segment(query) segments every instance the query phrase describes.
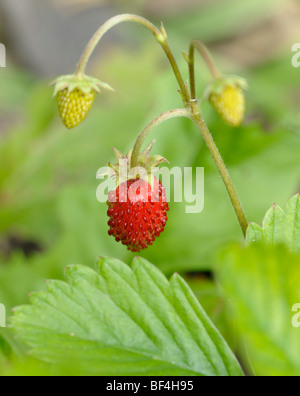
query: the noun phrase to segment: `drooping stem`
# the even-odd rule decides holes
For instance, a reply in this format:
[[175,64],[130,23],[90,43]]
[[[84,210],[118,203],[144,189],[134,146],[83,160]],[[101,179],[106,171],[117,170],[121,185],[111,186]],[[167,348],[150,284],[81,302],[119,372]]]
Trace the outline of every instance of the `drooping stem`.
[[204,44],[198,40],[193,40],[190,45],[188,61],[189,65],[190,84],[191,92],[191,105],[193,116],[192,118],[200,131],[205,142],[214,160],[228,192],[243,233],[246,236],[248,225],[247,219],[232,180],[222,157],[204,120],[199,106],[197,100],[195,74],[195,48],[199,51],[208,66],[211,73],[214,79],[219,79],[221,75],[214,62],[208,50]]
[[192,102],[192,111],[187,109],[178,109],[165,112],[160,115],[148,124],[139,135],[134,146],[132,154],[131,163],[132,168],[139,166],[138,159],[144,142],[150,132],[162,123],[168,120],[178,117],[184,117],[192,120],[197,126],[200,131],[205,142],[208,147],[226,187],[235,211],[243,233],[245,237],[248,226],[248,223],[237,193],[229,173],[213,138],[206,125],[201,113],[199,106],[194,102]]
[[140,134],[137,139],[133,149],[131,160],[131,165],[133,168],[139,166],[138,161],[139,155],[141,151],[143,143],[151,131],[162,123],[166,121],[174,118],[183,117],[193,119],[190,111],[186,109],[177,109],[175,110],[171,110],[161,114],[147,125]]
[[196,89],[195,70],[195,55],[194,46],[190,46],[189,57],[188,59],[189,61],[188,65],[189,67],[190,85],[191,99],[194,100],[196,100],[197,96]]
[[158,42],[162,47],[169,61],[180,88],[181,95],[186,109],[173,110],[162,114],[153,121],[142,131],[137,140],[132,155],[132,166],[138,166],[138,157],[144,141],[153,128],[154,128],[166,120],[177,117],[184,117],[192,119],[198,127],[210,151],[225,184],[236,213],[244,235],[245,235],[248,225],[243,209],[234,186],[224,162],[214,141],[203,119],[199,105],[196,102],[196,93],[195,82],[194,57],[195,47],[199,50],[207,64],[212,74],[215,79],[219,78],[220,74],[213,61],[206,47],[199,41],[195,40],[191,43],[189,57],[189,64],[191,83],[191,95],[184,81],[176,61],[167,40],[167,36],[163,26],[160,30],[147,20],[139,16],[130,14],[122,14],[112,18],[99,28],[88,44],[78,64],[76,72],[77,76],[83,76],[88,62],[98,43],[108,30],[122,22],[132,22],[140,24],[149,30],[155,37]]
[[213,60],[213,59],[205,45],[200,41],[198,40],[193,40],[190,45],[189,54],[189,72],[190,76],[191,96],[194,101],[196,98],[196,94],[195,71],[195,48],[199,51],[207,65],[214,79],[219,79],[221,75]]
[[76,75],[80,76],[84,74],[87,64],[91,56],[102,37],[112,28],[117,25],[124,22],[129,22],[138,23],[146,28],[154,35],[156,39],[162,47],[170,63],[181,90],[181,94],[184,100],[185,104],[189,102],[190,96],[189,92],[185,84],[182,76],[176,61],[168,43],[166,34],[164,28],[160,30],[155,26],[151,22],[144,18],[136,15],[130,14],[122,14],[114,17],[110,19],[99,28],[90,41],[82,55],[77,67],[76,71]]
[[225,164],[213,138],[203,118],[198,104],[192,102],[193,113],[192,118],[195,123],[200,131],[205,142],[209,149],[218,169],[229,195],[239,222],[244,236],[246,236],[248,226],[248,222],[244,211],[235,188],[232,180]]

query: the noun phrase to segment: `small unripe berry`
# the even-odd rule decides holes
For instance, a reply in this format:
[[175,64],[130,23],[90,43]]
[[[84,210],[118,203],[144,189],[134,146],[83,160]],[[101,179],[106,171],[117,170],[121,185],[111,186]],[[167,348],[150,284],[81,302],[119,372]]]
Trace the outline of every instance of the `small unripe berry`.
[[77,88],[71,92],[67,89],[64,90],[58,93],[57,98],[58,106],[60,115],[65,126],[69,129],[75,128],[77,126],[86,118],[94,102],[95,98],[95,91],[91,91],[90,93],[86,94]]
[[224,86],[223,90],[219,93],[212,92],[209,97],[210,102],[224,120],[226,122],[233,127],[237,127],[241,125],[244,119],[245,111],[245,98],[243,90],[238,86],[232,86],[228,85]]
[[57,101],[60,115],[65,126],[69,129],[74,128],[80,124],[87,116],[94,102],[96,93],[99,93],[103,89],[113,90],[109,85],[95,78],[84,75],[75,75],[67,75],[59,77],[50,84],[54,86],[54,96],[57,96]]

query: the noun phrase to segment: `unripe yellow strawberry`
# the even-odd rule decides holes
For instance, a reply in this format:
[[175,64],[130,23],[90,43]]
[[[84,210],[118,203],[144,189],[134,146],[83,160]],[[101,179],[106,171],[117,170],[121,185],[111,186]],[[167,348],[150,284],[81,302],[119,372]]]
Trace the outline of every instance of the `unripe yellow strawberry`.
[[78,89],[78,88],[71,92],[67,88],[57,94],[57,98],[58,106],[60,115],[65,126],[69,129],[75,128],[77,126],[86,118],[94,102],[95,98],[95,91],[91,91],[90,93],[86,94]]
[[54,85],[54,96],[57,95],[57,99],[59,112],[65,126],[69,129],[76,127],[86,118],[94,102],[96,93],[99,93],[101,88],[102,88],[114,91],[109,85],[95,78],[84,75],[68,75],[57,78],[51,85]]
[[240,126],[244,119],[245,111],[245,97],[243,92],[241,88],[236,86],[226,86],[220,94],[212,93],[209,98],[211,103],[224,120],[226,122],[230,125],[234,127]]
[[245,96],[243,90],[247,88],[247,82],[242,78],[232,76],[234,77],[227,77],[221,78],[215,81],[208,89],[206,95],[210,102],[217,112],[218,112],[225,122],[234,127],[237,127],[241,125],[244,119],[246,105],[245,100]]

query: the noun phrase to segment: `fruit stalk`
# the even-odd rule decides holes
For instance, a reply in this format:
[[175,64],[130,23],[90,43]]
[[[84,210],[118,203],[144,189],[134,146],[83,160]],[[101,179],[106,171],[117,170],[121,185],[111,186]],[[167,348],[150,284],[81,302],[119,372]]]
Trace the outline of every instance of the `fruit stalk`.
[[138,166],[138,158],[143,144],[146,138],[152,130],[167,120],[179,117],[184,117],[192,119],[192,115],[190,111],[186,109],[177,109],[175,110],[171,110],[161,114],[147,125],[140,134],[137,139],[133,149],[131,163],[133,168]]
[[112,28],[121,23],[126,22],[130,22],[137,23],[142,26],[146,28],[154,35],[156,39],[162,47],[170,63],[181,90],[181,94],[185,103],[185,104],[189,102],[190,96],[189,92],[185,84],[176,61],[168,43],[166,33],[162,25],[161,31],[149,21],[142,17],[136,15],[130,14],[122,14],[114,17],[110,19],[99,28],[90,41],[82,55],[77,67],[76,72],[76,76],[83,76],[88,62],[91,56],[102,37]]
[[199,106],[195,103],[192,104],[193,112],[192,119],[195,123],[199,129],[206,144],[207,145],[214,160],[228,192],[243,233],[245,238],[247,230],[248,226],[248,223],[242,206],[232,180],[216,144],[202,116]]
[[196,92],[195,71],[195,48],[199,51],[207,65],[212,75],[215,80],[219,79],[221,75],[212,58],[208,50],[204,44],[198,40],[193,40],[190,45],[189,54],[188,61],[189,59],[189,72],[190,78],[191,96],[194,101],[196,98]]
[[232,180],[216,144],[203,118],[198,104],[191,102],[192,110],[184,109],[178,109],[169,111],[161,114],[147,125],[139,135],[134,146],[131,159],[131,167],[139,167],[138,158],[144,142],[151,131],[162,123],[168,120],[179,117],[184,117],[192,120],[196,125],[200,131],[205,142],[208,147],[226,187],[243,233],[245,237],[248,226],[248,222]]
[[203,56],[211,71],[215,79],[219,78],[220,74],[216,67],[205,46],[200,42],[196,40],[192,42],[190,47],[189,62],[191,77],[191,86],[192,96],[190,93],[184,81],[168,42],[167,35],[163,26],[160,30],[146,19],[136,15],[130,14],[123,14],[112,18],[99,28],[87,46],[77,66],[76,74],[79,78],[84,76],[86,66],[92,54],[100,40],[108,30],[122,22],[132,22],[137,23],[145,27],[151,32],[162,47],[169,61],[179,85],[183,102],[186,109],[172,111],[164,113],[148,125],[138,138],[134,148],[132,160],[132,165],[138,165],[138,158],[140,150],[144,140],[151,130],[162,122],[168,119],[180,116],[191,118],[195,123],[199,129],[210,151],[225,184],[236,213],[244,235],[246,235],[248,224],[241,204],[228,171],[219,151],[203,119],[200,108],[196,99],[196,95],[194,65],[194,51],[196,47]]

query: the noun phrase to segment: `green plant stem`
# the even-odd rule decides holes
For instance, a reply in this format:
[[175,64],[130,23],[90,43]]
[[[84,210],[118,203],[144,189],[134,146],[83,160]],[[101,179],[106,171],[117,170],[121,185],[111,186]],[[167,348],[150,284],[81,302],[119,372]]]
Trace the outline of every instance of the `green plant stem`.
[[146,28],[154,35],[156,39],[162,47],[170,63],[178,83],[180,87],[181,94],[185,104],[189,103],[190,95],[188,90],[183,79],[176,61],[168,43],[166,34],[164,28],[160,30],[145,18],[136,15],[130,14],[122,14],[114,17],[110,19],[99,28],[90,41],[82,55],[77,67],[76,72],[76,76],[83,76],[88,62],[91,56],[102,37],[112,28],[117,25],[124,22],[129,22],[138,23]]
[[147,125],[140,134],[137,139],[133,149],[131,160],[131,165],[133,168],[139,165],[138,161],[142,146],[146,138],[152,130],[164,122],[171,119],[181,117],[185,117],[191,119],[193,119],[190,111],[186,109],[177,109],[175,110],[171,110],[161,114]]
[[192,100],[196,100],[196,93],[195,70],[195,48],[199,51],[207,65],[214,79],[218,79],[222,76],[221,75],[213,60],[211,55],[206,47],[201,41],[197,40],[193,40],[190,45],[189,54],[189,70],[190,80],[191,94]]
[[204,44],[198,40],[193,40],[190,45],[188,61],[189,65],[190,84],[191,92],[191,105],[193,116],[192,118],[200,131],[205,142],[208,147],[222,178],[228,192],[244,236],[246,236],[248,226],[248,222],[232,180],[226,166],[210,132],[204,120],[199,106],[197,103],[196,84],[195,77],[195,48],[199,51],[207,65],[214,79],[219,79],[221,75],[214,62],[208,50]]
[[189,109],[178,109],[165,112],[161,114],[147,125],[139,135],[134,146],[132,154],[131,163],[132,168],[139,166],[139,156],[144,142],[150,132],[162,123],[168,120],[179,117],[184,117],[192,120],[197,126],[200,131],[205,142],[208,147],[226,187],[242,230],[244,236],[246,236],[246,232],[248,227],[248,223],[237,193],[229,173],[211,134],[208,129],[203,118],[198,104],[194,102],[191,102],[192,111]]
[[216,144],[202,116],[199,105],[195,103],[192,103],[192,107],[193,111],[192,119],[195,123],[200,131],[204,140],[206,143],[215,162],[221,176],[228,192],[240,225],[244,236],[246,236],[248,226],[248,222],[246,217],[242,206],[232,180]]

